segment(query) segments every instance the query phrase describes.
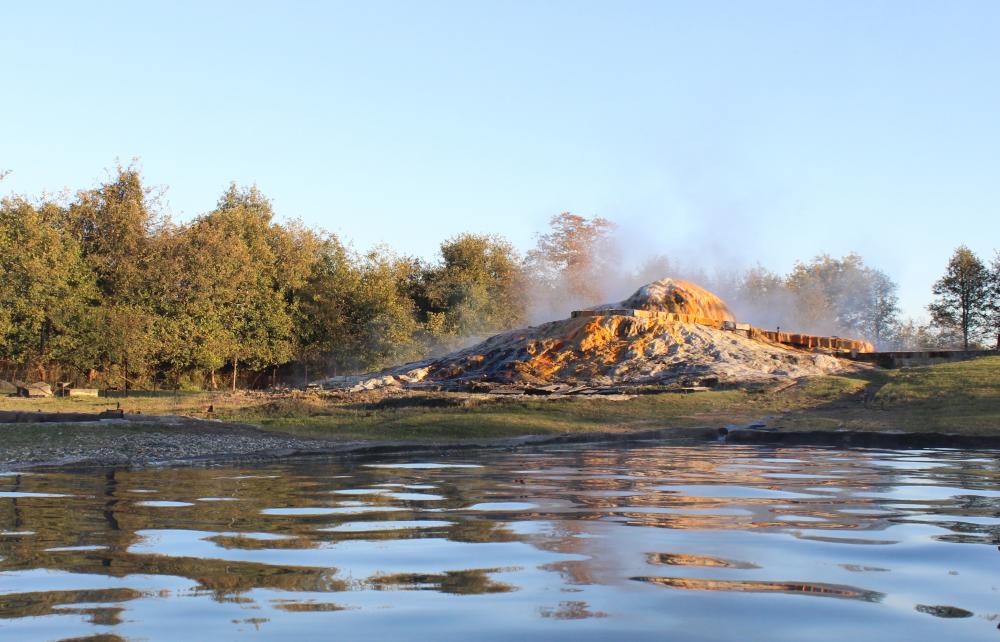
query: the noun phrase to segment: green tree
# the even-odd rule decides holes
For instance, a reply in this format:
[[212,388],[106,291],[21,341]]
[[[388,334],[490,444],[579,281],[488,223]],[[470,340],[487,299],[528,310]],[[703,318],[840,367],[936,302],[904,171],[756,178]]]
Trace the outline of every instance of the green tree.
[[990,267],[990,281],[987,328],[989,333],[995,337],[995,345],[994,349],[1000,350],[1000,251],[996,251]]
[[425,282],[426,313],[442,315],[443,332],[456,337],[468,337],[511,328],[524,321],[525,311],[524,277],[519,258],[511,244],[498,236],[488,235],[463,234],[445,241],[440,247],[442,263],[426,271]]
[[82,254],[94,270],[100,291],[113,302],[128,298],[135,299],[143,294],[144,284],[151,257],[151,239],[160,220],[151,204],[152,191],[143,185],[140,171],[133,166],[119,167],[111,180],[93,189],[79,192],[68,213],[68,227],[79,243]]
[[231,387],[236,390],[239,365],[255,370],[288,362],[293,356],[292,328],[293,324],[286,288],[280,277],[288,275],[288,266],[279,265],[280,254],[274,250],[281,233],[272,222],[273,213],[270,202],[254,187],[240,190],[233,184],[222,197],[214,211],[196,221],[191,230],[192,235],[203,237],[204,242],[196,244],[201,255],[197,260],[212,262],[207,268],[216,271],[209,284],[212,300],[209,312],[214,318],[207,323],[214,330],[207,344],[215,355],[224,354],[226,362],[231,366]]
[[36,370],[42,379],[47,378],[46,366],[51,361],[59,361],[82,370],[88,367],[90,348],[85,340],[86,330],[90,322],[88,302],[95,297],[94,276],[85,262],[81,259],[79,247],[71,237],[63,233],[60,228],[65,212],[52,202],[36,206],[21,198],[0,201],[0,302],[0,356]]
[[971,339],[975,340],[985,327],[987,321],[990,304],[990,277],[989,270],[977,256],[965,245],[961,245],[954,252],[948,264],[946,272],[933,286],[934,301],[929,307],[934,325],[945,328],[954,328],[961,333],[963,348],[967,350]]
[[353,325],[355,295],[360,289],[360,273],[351,255],[335,236],[322,238],[306,280],[296,293],[295,321],[298,359],[303,369],[303,382],[308,384],[310,368],[315,367],[327,374],[339,374],[356,358],[360,345],[358,328]]
[[377,248],[363,257],[359,266],[358,286],[351,299],[349,324],[358,346],[357,354],[351,365],[362,370],[379,368],[419,357],[423,350],[420,340],[421,327],[416,316],[417,308],[411,296],[411,285],[419,276],[419,267],[414,261],[396,255],[386,248]]
[[153,333],[154,302],[151,298],[151,279],[160,266],[154,252],[155,239],[163,222],[156,210],[152,190],[144,186],[139,169],[134,166],[124,167],[119,166],[110,180],[92,189],[78,192],[67,213],[65,230],[76,239],[82,256],[94,273],[99,296],[92,305],[89,343],[110,385],[122,385],[124,389],[149,374],[154,365],[149,359],[157,352],[157,341]]

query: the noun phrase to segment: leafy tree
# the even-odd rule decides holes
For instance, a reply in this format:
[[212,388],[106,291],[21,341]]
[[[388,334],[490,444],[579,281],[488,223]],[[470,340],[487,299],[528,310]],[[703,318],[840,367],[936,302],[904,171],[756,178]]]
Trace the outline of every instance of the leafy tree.
[[331,374],[338,374],[357,358],[360,347],[359,329],[353,324],[354,318],[353,310],[355,294],[360,290],[360,273],[352,256],[335,236],[321,238],[310,272],[302,286],[296,293],[295,319],[298,359],[303,369],[303,382],[308,383],[310,366],[315,366]]
[[150,278],[160,266],[153,251],[161,220],[155,209],[155,199],[151,190],[143,185],[141,173],[135,166],[119,167],[111,179],[93,189],[78,192],[65,217],[66,232],[78,242],[81,255],[95,275],[99,296],[92,304],[88,343],[95,353],[96,365],[106,371],[111,385],[111,370],[117,371],[114,377],[127,390],[131,382],[147,375],[154,365],[148,360],[156,351],[156,340],[152,333],[153,302],[151,298]]
[[870,339],[878,347],[891,340],[894,329],[899,324],[898,285],[882,271],[869,268],[866,272],[868,277],[862,302],[862,313],[859,317],[859,327],[862,331],[861,336]]
[[954,328],[961,333],[963,348],[968,350],[970,339],[976,339],[985,326],[990,304],[990,277],[989,270],[977,256],[965,245],[961,245],[955,251],[949,261],[946,272],[934,285],[933,292],[936,298],[929,308],[935,325],[945,328]]
[[995,349],[1000,351],[1000,251],[996,251],[990,267],[990,283],[988,313],[988,319],[986,325],[988,332],[995,337]]
[[738,320],[754,323],[765,328],[787,327],[797,315],[794,295],[788,288],[784,277],[758,265],[720,282],[713,284],[711,289],[716,289],[729,306]]
[[0,299],[0,357],[37,369],[42,379],[46,377],[46,366],[49,361],[59,361],[85,369],[89,364],[86,356],[90,351],[82,331],[90,322],[88,303],[95,295],[94,275],[80,257],[79,248],[73,238],[62,233],[60,227],[64,211],[54,203],[43,203],[37,207],[23,199],[17,198],[0,202]]
[[897,321],[899,310],[896,284],[883,272],[867,266],[858,254],[851,254],[839,259],[822,254],[809,263],[797,263],[785,283],[794,297],[793,326],[825,334],[842,334],[861,337],[880,344],[886,340]]
[[203,238],[197,245],[202,255],[195,260],[212,262],[201,269],[215,270],[207,285],[213,297],[208,311],[213,317],[207,324],[214,331],[206,344],[216,358],[222,354],[232,369],[232,388],[236,389],[239,364],[252,369],[258,369],[287,362],[293,355],[292,329],[293,321],[287,304],[285,288],[279,279],[278,255],[275,251],[276,232],[270,203],[255,187],[241,190],[233,184],[220,200],[216,210],[196,221],[192,228],[192,233]]
[[593,305],[601,303],[608,293],[607,288],[610,276],[618,274],[619,256],[611,235],[614,225],[609,220],[597,217],[590,219],[568,212],[564,212],[550,218],[550,232],[537,236],[536,247],[527,254],[527,267],[537,281],[540,298],[563,305]]
[[163,230],[159,240],[159,267],[153,299],[157,304],[156,333],[161,341],[159,357],[176,384],[184,372],[206,371],[211,387],[217,386],[216,373],[226,365],[231,369],[231,387],[235,389],[240,367],[256,370],[285,363],[294,357],[294,286],[304,283],[306,267],[299,266],[300,252],[313,241],[275,224],[269,201],[255,188],[241,189],[232,185],[221,198],[215,210],[176,230]]
[[422,353],[419,339],[420,325],[416,317],[417,309],[408,291],[410,284],[420,276],[414,261],[397,256],[387,249],[377,248],[364,256],[359,265],[358,286],[352,297],[349,312],[349,325],[358,348],[353,366],[362,370],[380,368],[418,357]]
[[893,328],[891,336],[886,342],[894,350],[932,350],[945,348],[955,343],[956,338],[948,329],[942,330],[926,323],[919,323],[912,319],[907,319],[898,324]]
[[425,278],[426,312],[439,317],[442,328],[437,331],[459,337],[467,337],[511,328],[523,321],[525,310],[522,267],[513,246],[501,237],[487,235],[462,234],[446,241],[440,247],[442,264],[426,271]]
[[96,188],[79,192],[75,201],[69,208],[67,226],[76,238],[83,256],[94,270],[100,290],[113,303],[125,299],[134,299],[142,296],[145,278],[150,262],[150,238],[154,235],[158,220],[150,201],[152,192],[143,185],[141,175],[137,167],[117,167],[114,178]]

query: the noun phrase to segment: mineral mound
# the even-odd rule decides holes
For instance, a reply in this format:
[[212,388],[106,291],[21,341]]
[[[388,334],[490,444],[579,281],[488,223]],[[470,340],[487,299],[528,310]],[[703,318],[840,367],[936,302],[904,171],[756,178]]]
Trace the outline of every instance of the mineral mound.
[[716,295],[690,282],[678,279],[666,278],[641,287],[631,296],[619,303],[599,306],[592,309],[598,311],[614,309],[631,309],[678,314],[710,320],[735,322],[735,318],[724,302]]
[[574,313],[571,318],[501,333],[473,346],[443,356],[412,363],[361,376],[329,378],[319,383],[324,386],[362,390],[393,386],[412,388],[440,387],[446,389],[583,389],[605,391],[648,385],[671,386],[710,385],[754,382],[777,378],[825,374],[855,367],[851,363],[828,354],[799,349],[762,338],[761,333],[737,332],[734,316],[720,298],[694,284],[679,280],[665,279],[644,286],[624,301]]

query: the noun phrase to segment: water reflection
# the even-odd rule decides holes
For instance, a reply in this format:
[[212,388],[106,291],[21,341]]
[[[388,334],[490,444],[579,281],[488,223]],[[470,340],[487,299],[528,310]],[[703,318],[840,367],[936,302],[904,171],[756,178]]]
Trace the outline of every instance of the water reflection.
[[245,468],[216,467],[3,474],[0,478],[0,639],[47,639],[99,635],[124,639],[229,638],[242,631],[296,639],[326,639],[334,626],[349,637],[510,638],[661,638],[671,631],[684,639],[732,639],[752,630],[767,631],[768,639],[976,639],[997,634],[1000,525],[1000,461],[993,452],[786,449],[723,446],[588,449],[492,454],[376,464],[304,461]]

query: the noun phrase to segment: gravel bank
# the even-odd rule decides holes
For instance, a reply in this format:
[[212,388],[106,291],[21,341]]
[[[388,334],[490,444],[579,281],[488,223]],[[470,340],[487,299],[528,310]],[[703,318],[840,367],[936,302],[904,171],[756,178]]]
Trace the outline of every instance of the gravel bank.
[[0,424],[0,471],[42,466],[101,466],[181,464],[214,461],[260,461],[293,457],[324,456],[376,457],[413,453],[428,453],[468,449],[504,449],[559,444],[601,442],[633,442],[651,440],[703,441],[717,438],[717,429],[662,429],[628,432],[596,432],[439,442],[387,441],[342,441],[302,438],[264,431],[251,426],[181,417],[156,417],[145,415],[133,415],[123,420],[101,421],[58,424]]
[[106,465],[122,465],[238,458],[261,454],[278,456],[282,453],[329,449],[333,442],[268,433],[250,426],[180,417],[160,417],[133,415],[121,420],[66,423],[0,424],[0,469],[22,468],[26,466],[83,464]]

